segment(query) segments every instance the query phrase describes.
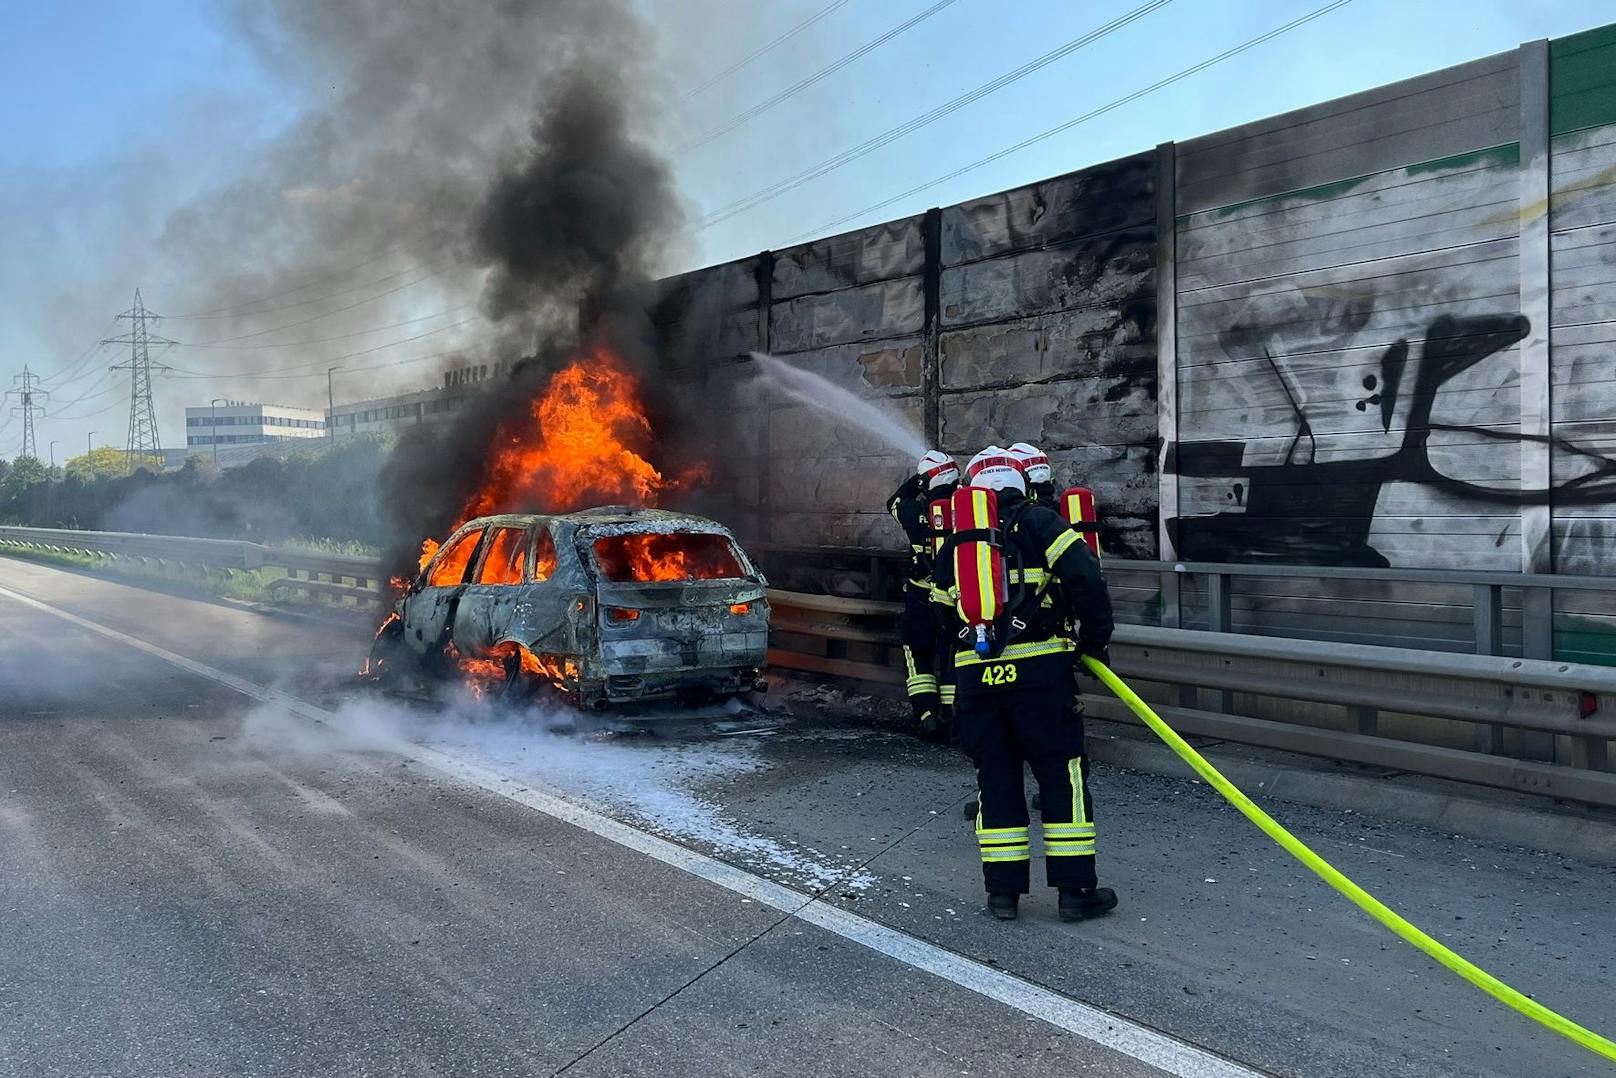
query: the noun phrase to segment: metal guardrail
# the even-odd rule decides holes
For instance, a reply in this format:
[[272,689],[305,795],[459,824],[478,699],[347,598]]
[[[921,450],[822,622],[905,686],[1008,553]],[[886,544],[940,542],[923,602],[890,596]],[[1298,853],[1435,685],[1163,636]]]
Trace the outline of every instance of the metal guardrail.
[[[1601,805],[1616,806],[1616,773],[1611,770],[1610,746],[1616,739],[1616,667],[1134,625],[1119,626],[1113,648],[1116,670],[1158,699],[1163,716],[1188,733]],[[380,568],[373,559],[285,550],[247,542],[104,532],[0,527],[0,545],[64,550],[225,572],[276,567],[288,574],[271,584],[346,603],[381,604]],[[771,664],[841,678],[893,684],[901,681],[897,654],[899,603],[771,590]],[[1496,579],[1507,574],[1466,573],[1406,574],[1477,587],[1571,587],[1616,591],[1616,582],[1598,578]],[[1107,570],[1235,576],[1296,575],[1296,567],[1107,561]],[[1116,700],[1093,698],[1090,710],[1103,717],[1134,721]],[[1386,580],[1384,570],[1305,570],[1313,574]]]
[[[1514,590],[1520,593],[1520,652],[1525,658],[1553,659],[1555,592],[1593,592],[1616,597],[1616,578],[1562,574],[1538,574],[1467,570],[1429,570],[1269,564],[1240,564],[1105,558],[1107,576],[1128,580],[1143,576],[1160,594],[1159,622],[1163,628],[1188,628],[1199,622],[1210,632],[1231,632],[1235,630],[1234,583],[1239,580],[1292,580],[1378,583],[1395,588],[1400,585],[1443,585],[1453,588],[1460,602],[1470,605],[1470,642],[1477,655],[1505,654],[1505,592]],[[885,548],[845,548],[756,542],[747,547],[756,553],[802,559],[818,559],[860,566],[870,595],[883,596],[901,581],[904,553]],[[1204,607],[1191,611],[1187,591],[1190,584],[1204,594]]]
[[[1605,806],[1616,806],[1616,773],[1611,770],[1610,745],[1616,738],[1616,669],[1591,665],[1131,625],[1118,627],[1112,648],[1114,670],[1163,703],[1158,710],[1182,732]],[[895,658],[901,604],[770,591],[774,638],[770,664],[835,677],[897,685],[903,679]],[[1136,722],[1119,701],[1091,696],[1090,712],[1108,719]]]
[[89,554],[112,559],[125,559],[167,570],[224,573],[249,572],[267,568],[283,570],[284,575],[268,582],[270,592],[296,591],[343,605],[365,606],[382,604],[380,569],[375,559],[354,556],[321,554],[260,545],[253,542],[131,533],[13,527],[0,527],[0,547],[7,546]]

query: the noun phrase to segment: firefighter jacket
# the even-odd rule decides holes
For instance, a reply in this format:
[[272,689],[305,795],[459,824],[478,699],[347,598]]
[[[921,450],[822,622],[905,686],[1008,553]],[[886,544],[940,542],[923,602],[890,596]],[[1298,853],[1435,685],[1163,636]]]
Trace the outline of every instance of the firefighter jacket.
[[910,548],[906,566],[906,579],[910,587],[929,593],[932,585],[933,557],[933,533],[929,517],[930,501],[937,498],[947,498],[953,491],[956,485],[951,483],[931,491],[925,489],[923,477],[913,474],[886,502],[887,509],[905,533]]
[[1009,592],[1006,614],[995,627],[995,649],[986,656],[977,655],[965,638],[968,630],[953,606],[958,597],[951,557],[940,558],[935,568],[934,601],[948,604],[948,621],[956,638],[954,660],[960,695],[997,689],[1046,687],[1070,676],[1075,651],[1096,651],[1108,645],[1114,628],[1110,597],[1098,561],[1081,538],[1054,509],[1010,491],[999,493],[1000,540]]

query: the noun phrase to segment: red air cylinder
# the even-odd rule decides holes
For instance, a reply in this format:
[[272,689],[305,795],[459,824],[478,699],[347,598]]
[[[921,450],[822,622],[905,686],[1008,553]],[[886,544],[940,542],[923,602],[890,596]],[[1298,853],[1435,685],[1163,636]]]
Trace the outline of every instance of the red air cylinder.
[[974,632],[974,647],[978,654],[987,654],[990,649],[988,627],[1000,617],[1009,598],[1003,555],[989,535],[997,530],[999,520],[996,492],[985,488],[967,486],[957,490],[950,500],[954,535],[961,538],[953,550],[954,577],[958,589],[957,612]]
[[1058,503],[1061,515],[1067,522],[1080,530],[1083,539],[1097,558],[1102,554],[1097,529],[1097,513],[1093,491],[1089,488],[1075,487],[1067,490],[1060,496]]
[[947,535],[952,531],[952,506],[949,498],[940,498],[929,502],[929,518],[932,535],[932,544],[933,556],[940,554]]

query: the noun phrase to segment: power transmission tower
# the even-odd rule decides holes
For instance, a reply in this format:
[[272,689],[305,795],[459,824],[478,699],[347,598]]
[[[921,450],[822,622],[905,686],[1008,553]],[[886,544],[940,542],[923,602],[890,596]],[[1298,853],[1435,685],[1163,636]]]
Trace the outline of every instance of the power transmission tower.
[[18,384],[18,388],[6,391],[6,397],[17,397],[20,403],[12,408],[12,415],[20,415],[23,420],[23,428],[21,456],[37,457],[34,423],[36,415],[42,416],[46,409],[36,401],[48,398],[48,394],[39,388],[40,378],[31,374],[30,369],[25,365],[23,373],[12,380]]
[[130,360],[109,369],[131,371],[131,406],[126,455],[126,471],[133,473],[137,461],[149,456],[161,456],[161,445],[151,387],[152,370],[165,371],[172,369],[150,359],[151,346],[162,348],[173,347],[177,342],[151,333],[146,323],[160,321],[160,316],[154,315],[144,307],[141,293],[137,288],[132,309],[116,316],[119,321],[126,320],[131,324],[129,333],[105,339],[104,344],[130,344]]

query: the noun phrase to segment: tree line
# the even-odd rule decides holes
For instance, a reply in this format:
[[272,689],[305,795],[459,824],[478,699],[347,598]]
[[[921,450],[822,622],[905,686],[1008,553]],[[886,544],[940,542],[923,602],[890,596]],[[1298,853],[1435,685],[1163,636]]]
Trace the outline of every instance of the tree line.
[[329,539],[381,545],[384,539],[377,494],[379,474],[391,448],[390,437],[363,434],[331,446],[295,450],[283,457],[262,457],[236,468],[219,470],[208,456],[192,455],[178,470],[163,472],[159,459],[142,460],[131,474],[124,451],[104,447],[71,459],[53,472],[34,456],[0,463],[0,523],[251,540],[268,544],[291,538]]

